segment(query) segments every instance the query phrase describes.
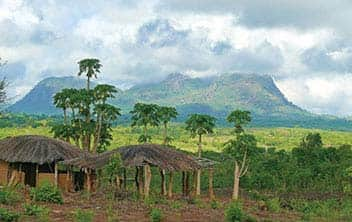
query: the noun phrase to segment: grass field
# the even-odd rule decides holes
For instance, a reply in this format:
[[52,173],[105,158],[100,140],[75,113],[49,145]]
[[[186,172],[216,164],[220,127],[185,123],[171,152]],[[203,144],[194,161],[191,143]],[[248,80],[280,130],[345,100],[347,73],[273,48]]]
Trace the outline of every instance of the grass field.
[[[280,149],[290,150],[295,147],[298,146],[303,136],[310,132],[316,132],[321,134],[323,140],[324,146],[337,146],[345,144],[352,144],[352,132],[334,131],[315,129],[291,128],[251,128],[247,130],[256,136],[259,146],[268,148],[273,147]],[[187,151],[195,152],[197,148],[197,138],[191,138],[189,134],[182,125],[171,125],[169,132],[174,139],[172,145]],[[116,148],[123,145],[137,144],[137,139],[140,134],[140,129],[133,129],[129,127],[120,126],[113,129],[113,140],[109,148],[110,149]],[[230,139],[233,138],[232,133],[232,129],[228,128],[217,128],[213,134],[204,137],[204,150],[221,152],[223,148],[223,144]],[[0,131],[0,138],[11,136],[30,134],[51,136],[50,129],[49,127],[43,127],[33,128],[27,127],[25,128],[2,128]],[[152,137],[152,142],[157,143],[162,143],[161,129],[154,128],[151,129]]]

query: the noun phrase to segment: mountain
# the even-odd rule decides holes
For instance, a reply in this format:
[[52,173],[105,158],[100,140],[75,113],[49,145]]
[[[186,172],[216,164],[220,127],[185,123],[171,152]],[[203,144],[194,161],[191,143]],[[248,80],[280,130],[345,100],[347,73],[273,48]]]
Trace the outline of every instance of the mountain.
[[[222,125],[226,124],[225,118],[230,111],[236,109],[246,109],[252,112],[254,126],[298,126],[319,128],[352,129],[352,124],[347,120],[329,116],[316,115],[308,112],[288,101],[278,88],[272,78],[266,75],[248,74],[239,73],[225,74],[209,78],[193,78],[178,73],[174,73],[169,75],[161,82],[137,85],[125,91],[119,91],[114,99],[110,102],[121,108],[125,116],[123,119],[128,119],[128,113],[136,102],[155,103],[160,105],[175,106],[180,114],[177,120],[182,121],[191,113],[206,113],[217,117],[218,123]],[[85,86],[85,80],[72,77],[65,77],[63,78],[49,78],[44,80],[39,83],[22,99],[8,109],[13,112],[23,112],[31,114],[49,114],[51,115],[61,113],[52,104],[52,96],[63,88],[81,88]]]
[[52,115],[57,114],[60,112],[53,104],[53,98],[54,94],[60,91],[64,88],[82,88],[86,87],[86,81],[82,79],[75,77],[51,77],[45,79],[41,81],[26,95],[20,100],[7,109],[11,112],[17,113],[38,114],[48,114]]

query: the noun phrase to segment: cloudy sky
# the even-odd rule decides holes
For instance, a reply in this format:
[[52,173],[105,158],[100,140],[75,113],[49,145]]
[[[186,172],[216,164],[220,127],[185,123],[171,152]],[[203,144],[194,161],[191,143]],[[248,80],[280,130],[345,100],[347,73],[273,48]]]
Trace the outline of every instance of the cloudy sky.
[[352,31],[350,23],[352,16],[352,0],[336,0],[332,1],[320,0],[250,0],[144,0],[139,1],[131,0],[99,1],[75,0],[0,0],[0,57],[7,61],[7,65],[0,70],[11,82],[11,94],[20,98],[42,79],[49,76],[58,76],[77,75],[77,61],[86,57],[98,57],[104,66],[100,81],[113,83],[123,88],[143,82],[158,80],[173,72],[180,72],[192,76],[208,76],[234,72],[270,74],[288,99],[298,105],[313,112],[346,116],[352,114]]

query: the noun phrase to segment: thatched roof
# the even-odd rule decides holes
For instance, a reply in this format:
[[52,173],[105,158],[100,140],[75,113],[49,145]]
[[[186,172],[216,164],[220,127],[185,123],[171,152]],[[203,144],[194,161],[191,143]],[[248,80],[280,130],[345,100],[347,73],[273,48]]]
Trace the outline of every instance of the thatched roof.
[[121,147],[117,149],[110,151],[105,152],[99,155],[81,158],[77,158],[63,162],[64,164],[76,166],[83,168],[89,168],[96,169],[101,168],[107,164],[108,164],[112,156],[117,153],[120,153],[123,164],[126,167],[130,167],[143,166],[147,164],[158,167],[165,170],[172,171],[190,171],[202,168],[200,165],[193,157],[175,149],[166,146],[154,144],[142,144],[140,145],[133,145]]
[[37,163],[39,164],[50,163],[56,161],[61,161],[76,158],[81,156],[85,154],[82,150],[66,142],[59,140],[42,136],[32,135],[26,135],[24,136],[8,137],[4,139],[0,140],[0,160],[3,160],[7,162]]

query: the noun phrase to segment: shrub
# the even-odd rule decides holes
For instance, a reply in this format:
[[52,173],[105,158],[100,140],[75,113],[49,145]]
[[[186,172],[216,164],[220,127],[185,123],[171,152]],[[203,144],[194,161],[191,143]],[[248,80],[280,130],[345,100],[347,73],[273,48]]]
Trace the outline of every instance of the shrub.
[[48,209],[44,207],[33,204],[25,204],[23,205],[24,209],[24,214],[28,216],[39,216],[44,215],[48,213]]
[[218,209],[220,206],[219,202],[215,201],[217,200],[212,200],[210,203],[210,207],[213,209]]
[[266,205],[269,211],[271,211],[277,213],[279,212],[281,208],[280,206],[280,202],[279,198],[272,198],[274,199],[270,199],[266,201]]
[[77,222],[92,222],[94,217],[94,212],[89,210],[85,210],[77,209],[74,213],[74,221]]
[[20,214],[15,212],[13,212],[3,208],[0,208],[0,221],[7,222],[11,222],[18,221],[18,220],[20,216]]
[[35,201],[51,202],[54,203],[63,204],[63,199],[60,190],[55,186],[50,183],[46,182],[36,188],[32,188],[30,192],[31,199]]
[[0,203],[8,205],[9,204],[13,204],[17,202],[21,199],[20,196],[17,191],[12,188],[8,187],[7,187],[0,190]]
[[226,209],[225,212],[225,220],[228,222],[239,222],[244,221],[245,217],[245,213],[244,215],[242,208],[242,204],[240,202],[236,201],[235,201],[231,203],[230,204]]
[[153,208],[150,213],[150,216],[151,222],[160,222],[162,218],[163,215],[162,214],[161,210],[157,208]]

